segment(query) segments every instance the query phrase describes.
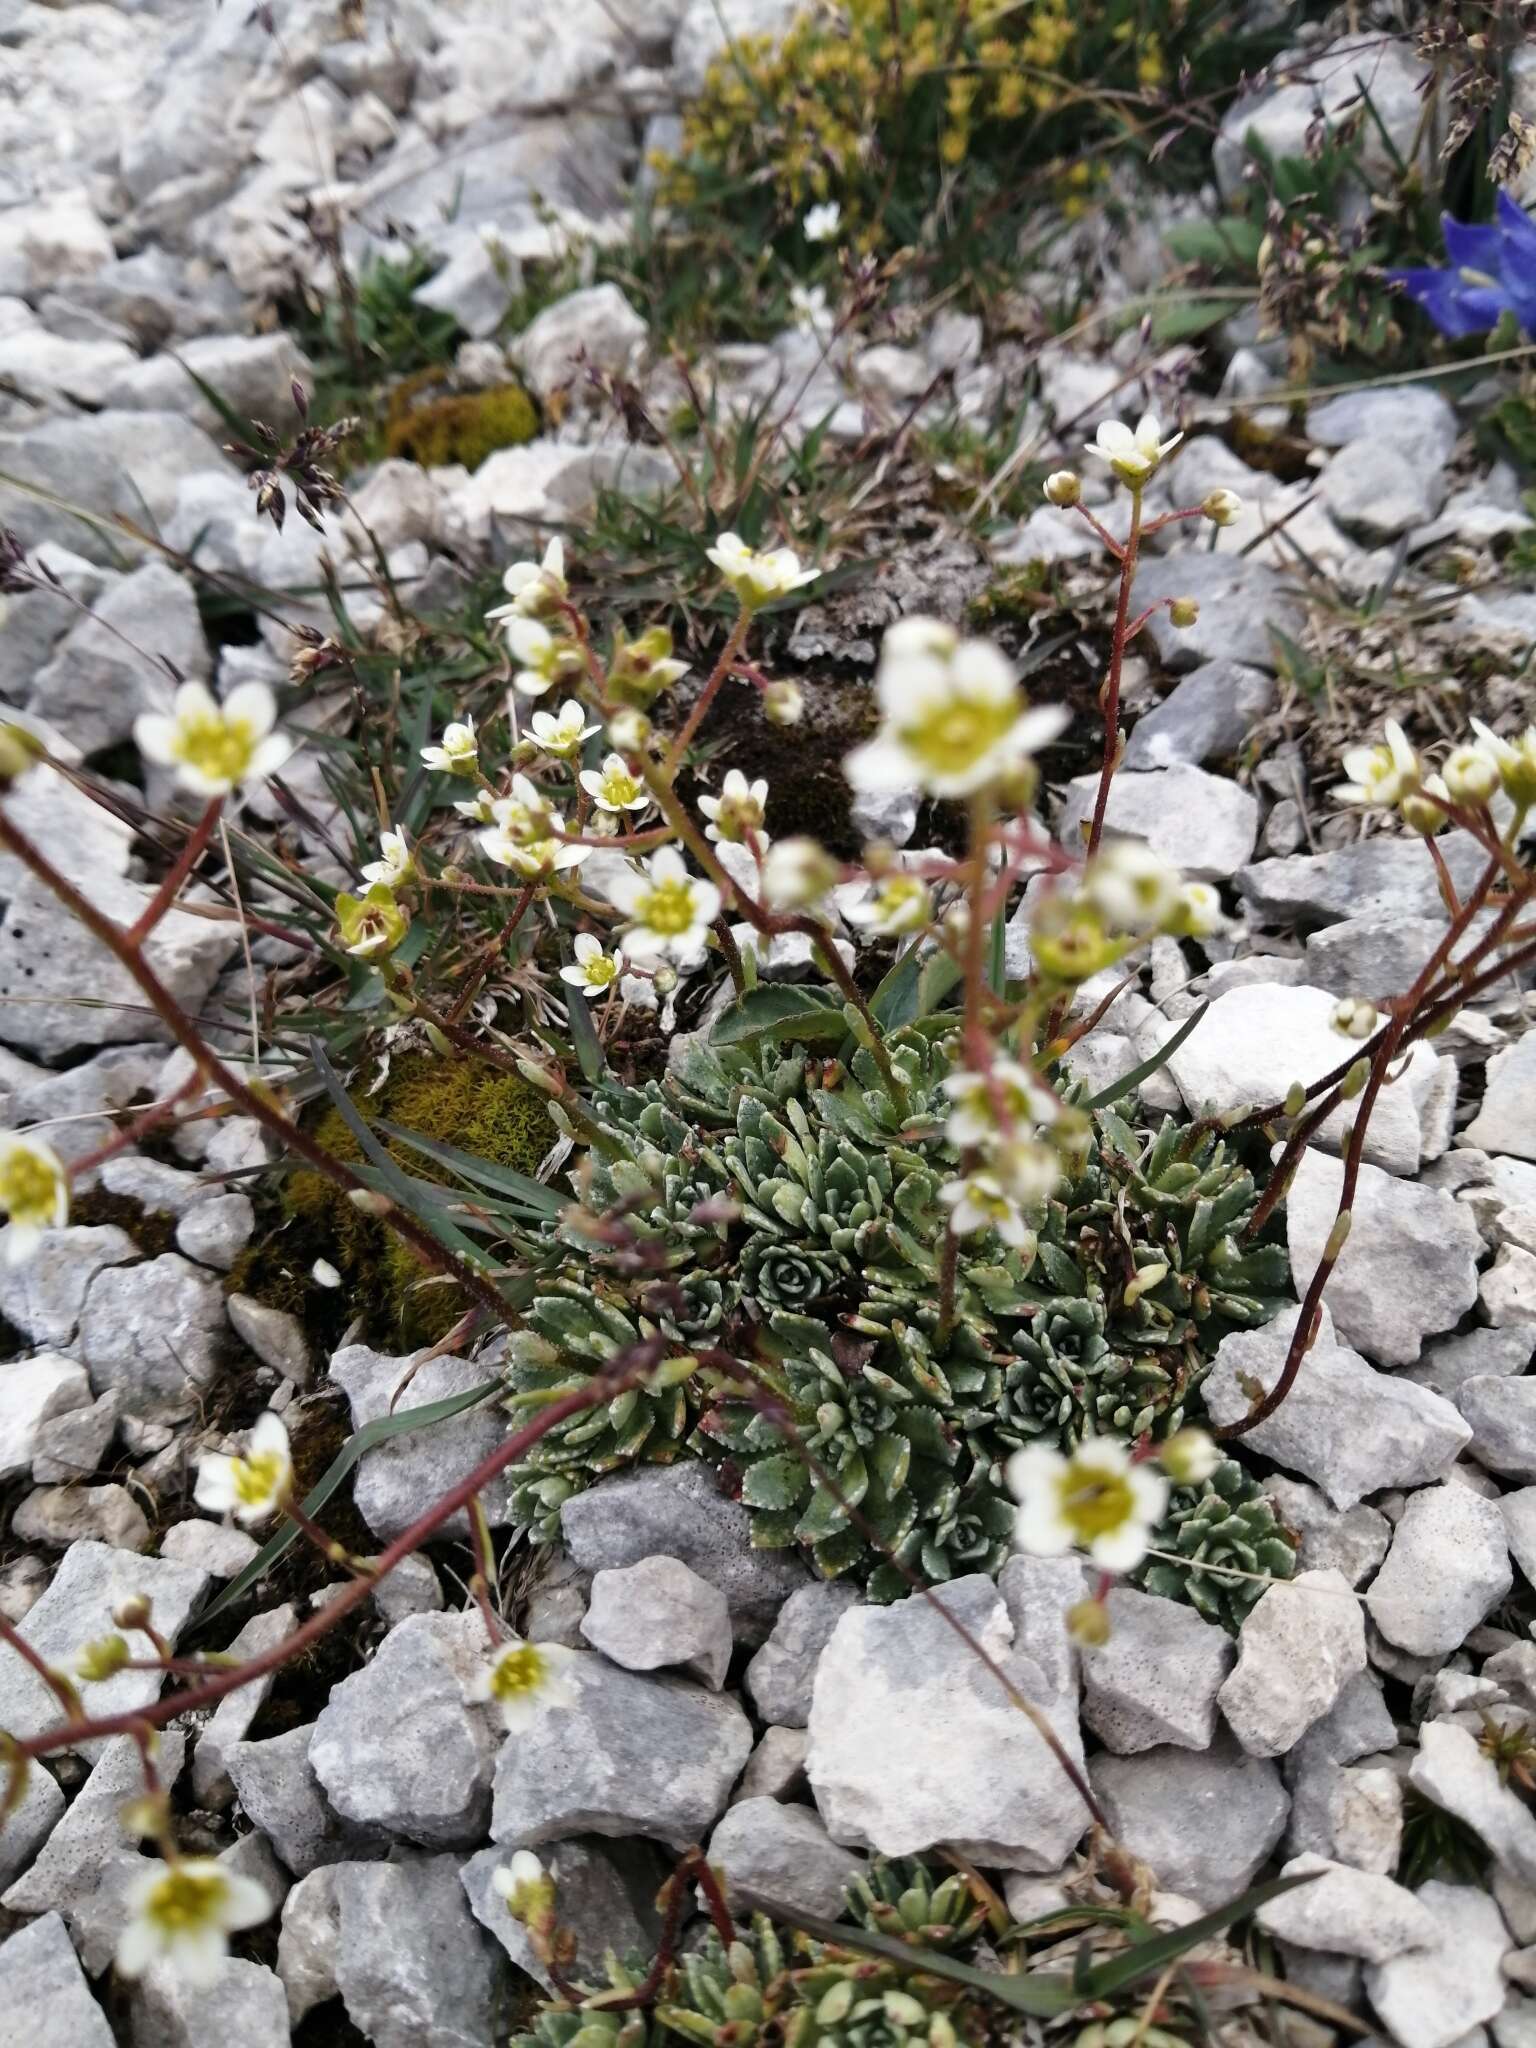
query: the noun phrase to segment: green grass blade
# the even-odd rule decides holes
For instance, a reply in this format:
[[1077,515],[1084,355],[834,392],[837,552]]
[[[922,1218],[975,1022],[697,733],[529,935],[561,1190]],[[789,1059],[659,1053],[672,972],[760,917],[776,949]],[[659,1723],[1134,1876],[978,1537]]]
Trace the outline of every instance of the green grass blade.
[[537,1220],[556,1218],[566,1203],[556,1191],[521,1173],[467,1153],[458,1148],[380,1119],[373,1128],[390,1138],[407,1145],[451,1171],[523,1207]]
[[1315,1878],[1315,1871],[1275,1879],[1257,1886],[1197,1920],[1134,1945],[1122,1954],[1109,1959],[1089,1973],[1090,1992],[1094,1998],[1107,1998],[1158,1973],[1202,1943],[1222,1933],[1235,1922],[1249,1916],[1263,1904]]
[[[907,1971],[938,1976],[985,1995],[1028,2017],[1053,2018],[1068,2014],[1081,2002],[1067,1977],[1043,1973],[1014,1975],[978,1969],[935,1951],[913,1947],[894,1938],[848,1924],[836,1923],[803,1913],[786,1914],[775,1908],[776,1915],[819,1940],[882,1958]],[[750,1904],[767,1911],[768,1905],[748,1892],[740,1895]]]
[[1199,1005],[1157,1052],[1084,1103],[1081,1107],[1091,1110],[1110,1107],[1147,1079],[1162,1069],[1187,1039],[1209,1008],[1208,1000]]

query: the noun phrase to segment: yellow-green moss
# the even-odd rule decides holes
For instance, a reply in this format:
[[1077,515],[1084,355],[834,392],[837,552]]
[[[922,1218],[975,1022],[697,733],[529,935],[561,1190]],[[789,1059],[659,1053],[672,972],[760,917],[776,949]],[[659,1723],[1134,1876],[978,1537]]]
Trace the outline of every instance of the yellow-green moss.
[[519,385],[509,384],[481,392],[421,398],[411,386],[402,387],[391,404],[385,428],[385,443],[387,455],[413,460],[426,467],[460,464],[473,471],[496,450],[525,444],[538,434],[538,412],[528,393]]
[[1050,564],[1037,558],[1005,571],[972,601],[967,608],[969,621],[976,626],[989,627],[1001,622],[1026,623],[1034,620],[1040,612],[1050,581]]
[[146,1258],[154,1258],[176,1249],[176,1217],[165,1212],[145,1211],[130,1197],[98,1188],[71,1199],[69,1223],[84,1226],[118,1225],[130,1236]]
[[[533,1174],[555,1136],[541,1092],[522,1079],[475,1058],[445,1059],[431,1052],[413,1052],[393,1060],[383,1088],[370,1095],[366,1074],[351,1098],[369,1125],[384,1121],[489,1162]],[[281,1201],[291,1228],[303,1231],[308,1258],[327,1257],[341,1272],[351,1310],[368,1315],[369,1333],[380,1342],[429,1343],[447,1332],[468,1306],[461,1290],[432,1276],[395,1232],[361,1213],[323,1173],[302,1167],[286,1178]],[[356,1163],[361,1150],[340,1112],[328,1104],[310,1123],[311,1136],[342,1162]],[[454,1178],[425,1155],[394,1139],[384,1140],[387,1151],[412,1178],[444,1185]]]

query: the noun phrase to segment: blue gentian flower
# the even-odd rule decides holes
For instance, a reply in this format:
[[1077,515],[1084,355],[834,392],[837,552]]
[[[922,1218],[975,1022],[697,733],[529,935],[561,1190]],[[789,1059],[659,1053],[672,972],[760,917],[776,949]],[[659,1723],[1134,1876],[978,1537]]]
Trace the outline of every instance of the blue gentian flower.
[[1525,332],[1536,336],[1536,222],[1503,190],[1498,195],[1495,222],[1478,226],[1443,217],[1443,230],[1450,266],[1403,269],[1387,272],[1425,312],[1442,333],[1455,339],[1488,332],[1509,312]]

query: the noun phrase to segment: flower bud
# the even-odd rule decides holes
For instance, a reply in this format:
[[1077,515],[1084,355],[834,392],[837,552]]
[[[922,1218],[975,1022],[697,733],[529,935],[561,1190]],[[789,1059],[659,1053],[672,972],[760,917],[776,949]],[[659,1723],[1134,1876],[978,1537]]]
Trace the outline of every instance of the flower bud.
[[653,730],[652,721],[638,708],[626,707],[619,710],[610,721],[607,728],[607,738],[612,747],[624,753],[639,754],[646,748]]
[[1199,619],[1199,604],[1193,596],[1180,596],[1170,601],[1168,608],[1170,621],[1176,628],[1185,629],[1193,627]]
[[381,1191],[359,1187],[347,1191],[347,1198],[353,1207],[366,1216],[382,1219],[393,1211],[395,1204],[391,1197]]
[[1111,1637],[1111,1623],[1107,1609],[1101,1601],[1087,1598],[1072,1605],[1067,1611],[1066,1620],[1069,1635],[1080,1647],[1091,1648],[1102,1647]]
[[132,1594],[121,1600],[112,1611],[112,1619],[115,1626],[120,1629],[145,1630],[149,1624],[151,1616],[151,1605],[149,1599],[141,1594]]
[[1370,1071],[1370,1061],[1363,1057],[1354,1063],[1338,1087],[1341,1100],[1349,1100],[1360,1094],[1369,1079]]
[[763,711],[769,722],[781,726],[794,726],[801,722],[804,711],[803,695],[798,684],[788,680],[771,682],[763,694]]
[[1459,803],[1484,804],[1496,793],[1500,785],[1498,765],[1485,750],[1471,743],[1455,747],[1444,763],[1443,778],[1450,796]]
[[658,995],[664,996],[671,993],[678,986],[678,975],[676,969],[662,962],[652,973],[652,983]]
[[1172,1483],[1179,1486],[1200,1485],[1210,1478],[1222,1462],[1222,1455],[1214,1440],[1204,1431],[1193,1428],[1185,1428],[1172,1433],[1158,1451],[1159,1460]]
[[1202,501],[1201,512],[1218,527],[1225,527],[1233,523],[1241,513],[1242,501],[1238,494],[1227,488],[1215,488]]
[[1044,485],[1044,495],[1052,505],[1062,508],[1069,508],[1081,503],[1081,482],[1079,476],[1071,470],[1063,469],[1049,474]]
[[1363,1040],[1371,1036],[1380,1021],[1378,1012],[1374,1004],[1365,998],[1345,997],[1336,1004],[1330,1019],[1332,1028],[1353,1039]]
[[1289,1117],[1294,1118],[1301,1115],[1306,1105],[1307,1093],[1305,1086],[1299,1081],[1295,1081],[1289,1088],[1284,1100],[1284,1113]]
[[1449,823],[1445,803],[1449,796],[1447,786],[1439,775],[1429,775],[1424,781],[1421,789],[1404,794],[1399,803],[1399,813],[1410,829],[1427,837],[1439,832]]

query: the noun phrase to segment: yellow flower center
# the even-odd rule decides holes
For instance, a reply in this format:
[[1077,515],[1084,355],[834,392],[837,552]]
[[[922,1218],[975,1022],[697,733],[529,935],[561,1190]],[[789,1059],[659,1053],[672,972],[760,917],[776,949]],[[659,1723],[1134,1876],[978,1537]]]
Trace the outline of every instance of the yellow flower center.
[[1080,1545],[1084,1545],[1119,1528],[1134,1516],[1134,1498],[1127,1475],[1083,1467],[1074,1460],[1058,1482],[1061,1513]]
[[491,1696],[498,1701],[523,1699],[538,1692],[548,1680],[547,1661],[535,1645],[523,1644],[505,1651],[495,1660],[490,1677]]
[[928,708],[915,723],[899,728],[902,744],[931,771],[947,775],[967,771],[1008,733],[1015,722],[1017,709],[1013,701],[993,702],[954,698]]
[[690,930],[695,921],[693,885],[685,878],[656,883],[640,902],[639,918],[649,929],[664,937],[680,936]]
[[183,718],[178,721],[173,746],[174,755],[210,779],[238,783],[248,770],[257,745],[257,736],[248,722],[217,713]]
[[272,1451],[248,1457],[237,1457],[232,1460],[231,1476],[237,1498],[246,1507],[262,1506],[274,1499],[283,1484],[285,1460],[280,1452]]
[[621,806],[628,804],[640,795],[642,786],[634,776],[623,770],[612,770],[604,774],[602,781],[602,797],[605,802],[612,805]]
[[58,1184],[57,1172],[50,1164],[29,1151],[16,1151],[0,1169],[0,1205],[15,1221],[51,1223],[54,1214]]
[[217,1920],[227,1895],[227,1882],[222,1873],[189,1870],[172,1866],[150,1892],[146,1910],[149,1918],[166,1933],[173,1936],[191,1933]]
[[588,986],[597,989],[605,988],[612,983],[618,971],[618,964],[616,960],[605,955],[596,957],[584,964],[584,973]]

